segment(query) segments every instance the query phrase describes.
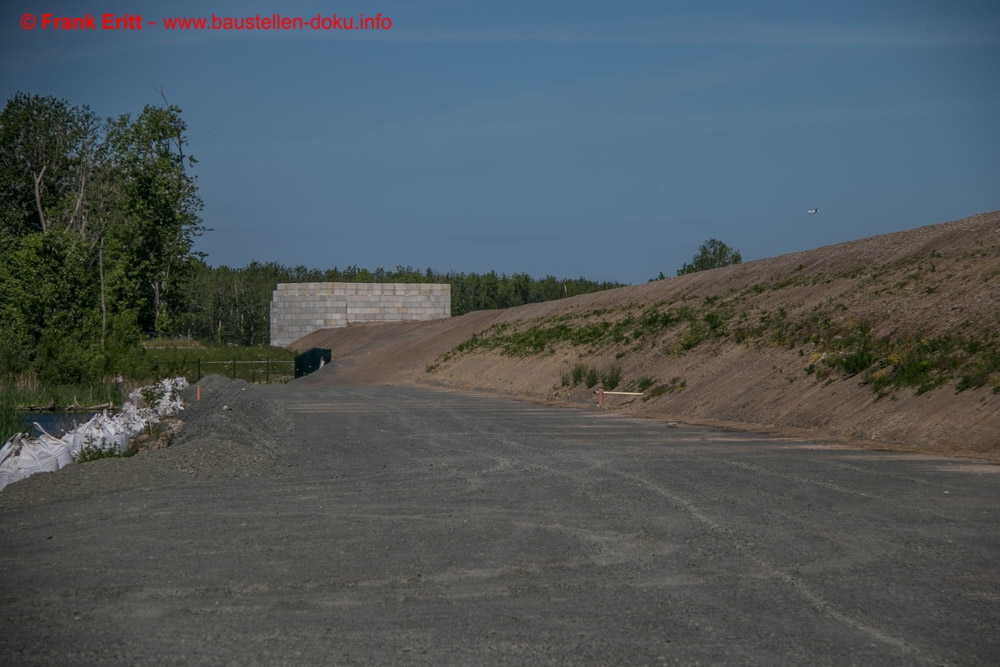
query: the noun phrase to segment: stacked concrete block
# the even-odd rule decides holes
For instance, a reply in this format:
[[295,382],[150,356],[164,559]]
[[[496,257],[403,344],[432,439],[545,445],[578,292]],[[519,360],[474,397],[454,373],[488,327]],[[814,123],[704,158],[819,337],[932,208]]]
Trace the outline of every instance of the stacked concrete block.
[[430,320],[450,317],[451,309],[450,284],[344,283],[281,283],[274,292],[270,308],[270,340],[272,345],[285,346],[306,335],[320,329],[342,327],[355,322],[380,322],[414,320]]

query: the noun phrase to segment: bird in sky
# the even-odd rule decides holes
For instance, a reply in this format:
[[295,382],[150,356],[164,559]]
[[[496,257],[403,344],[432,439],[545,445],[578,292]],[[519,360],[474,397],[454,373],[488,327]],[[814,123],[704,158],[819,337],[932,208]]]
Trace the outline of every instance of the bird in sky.
[[808,211],[807,213],[810,214],[817,214],[819,211],[819,207],[817,207],[817,208],[809,210]]

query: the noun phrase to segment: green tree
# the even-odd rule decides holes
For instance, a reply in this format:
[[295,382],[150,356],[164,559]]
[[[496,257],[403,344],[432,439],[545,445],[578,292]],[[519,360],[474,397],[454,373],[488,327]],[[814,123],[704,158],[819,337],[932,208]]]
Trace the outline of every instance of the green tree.
[[699,247],[699,251],[693,258],[692,263],[685,263],[682,268],[677,271],[677,276],[741,263],[742,259],[740,253],[719,240],[711,238]]
[[96,373],[115,372],[118,362],[139,350],[140,331],[161,330],[181,308],[182,284],[194,258],[193,237],[202,231],[198,214],[201,207],[193,178],[186,173],[185,126],[176,107],[146,107],[134,121],[127,115],[103,123],[86,107],[74,107],[62,99],[17,93],[0,110],[0,330],[0,372],[36,371],[43,380],[54,382],[75,380]]
[[[98,323],[95,277],[88,271],[87,247],[68,230],[57,228],[46,233],[34,232],[18,238],[5,250],[0,267],[0,316],[4,320],[3,327],[8,332],[0,359],[0,372],[23,372],[33,365],[37,371],[47,370],[39,367],[38,354],[42,348],[49,350],[48,359],[54,359],[62,346],[88,350],[97,339]],[[80,376],[86,369],[76,360],[72,376]]]
[[45,232],[58,227],[70,228],[82,237],[86,227],[86,201],[100,136],[100,124],[96,115],[86,107],[72,107],[64,100],[18,92],[6,103],[0,115],[0,237],[8,241],[35,232]]
[[185,163],[191,167],[196,161],[186,154],[186,125],[177,106],[157,107],[147,105],[134,121],[126,114],[111,122],[108,132],[108,141],[116,164],[117,188],[124,218],[122,223],[113,227],[113,234],[121,244],[127,272],[123,275],[121,288],[127,291],[129,302],[135,304],[141,327],[147,331],[164,332],[173,325],[169,306],[176,286],[184,282],[190,271],[194,238],[204,232],[199,215],[203,205],[198,195],[194,177],[187,173]]

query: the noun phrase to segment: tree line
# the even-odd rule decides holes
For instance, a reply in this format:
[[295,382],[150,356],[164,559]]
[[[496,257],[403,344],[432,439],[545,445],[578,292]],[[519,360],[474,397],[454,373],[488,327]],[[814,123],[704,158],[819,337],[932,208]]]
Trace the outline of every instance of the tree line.
[[196,161],[188,152],[187,128],[179,108],[166,102],[162,106],[148,105],[139,113],[101,119],[86,106],[76,106],[55,97],[16,93],[0,111],[0,376],[34,371],[44,383],[70,383],[114,374],[140,365],[143,338],[151,334],[179,334],[219,344],[255,345],[268,343],[270,297],[278,282],[431,282],[451,284],[453,316],[481,309],[502,308],[621,286],[617,283],[533,278],[525,274],[439,272],[402,267],[370,270],[357,267],[321,270],[254,262],[242,268],[210,267],[194,248],[195,239],[205,232],[195,177],[189,172]]
[[252,262],[243,268],[211,267],[198,260],[187,286],[188,301],[179,321],[181,328],[172,334],[188,335],[200,340],[217,344],[258,345],[268,343],[272,293],[278,283],[304,282],[419,283],[450,284],[453,317],[473,311],[512,307],[623,286],[619,283],[591,281],[583,278],[560,280],[552,275],[537,279],[523,273],[512,274],[447,272],[399,266],[394,270],[379,268],[372,270],[351,266],[344,269],[308,269],[304,266],[288,267],[272,262],[268,263]]

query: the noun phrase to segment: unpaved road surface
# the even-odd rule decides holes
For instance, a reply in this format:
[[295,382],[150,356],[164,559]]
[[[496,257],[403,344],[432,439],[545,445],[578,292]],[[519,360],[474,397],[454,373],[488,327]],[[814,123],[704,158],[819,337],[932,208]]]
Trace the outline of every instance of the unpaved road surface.
[[687,426],[478,396],[409,388],[316,386],[295,383],[260,390],[283,405],[292,417],[295,437],[270,471],[251,477],[169,478],[134,488],[20,506],[0,513],[0,664],[428,664],[995,665],[1000,651],[1000,477],[996,466],[959,460],[867,451]]
[[[978,458],[1000,463],[1000,377],[993,355],[1000,310],[1000,210],[955,221],[563,299],[424,322],[365,323],[313,332],[289,346],[300,352],[316,347],[332,350],[332,363],[309,379],[310,383],[412,385],[467,391],[490,391],[575,406],[594,401],[588,383],[570,382],[579,364],[599,373],[618,367],[621,390],[638,389],[641,379],[652,384],[645,401],[614,399],[614,408],[632,415],[756,429],[784,428],[786,433],[852,440],[859,446],[905,448],[916,453]],[[836,370],[835,358],[865,349],[874,361],[866,371],[848,375]],[[967,355],[977,356],[977,361],[946,377]],[[656,389],[683,382],[683,390],[652,395]]]

